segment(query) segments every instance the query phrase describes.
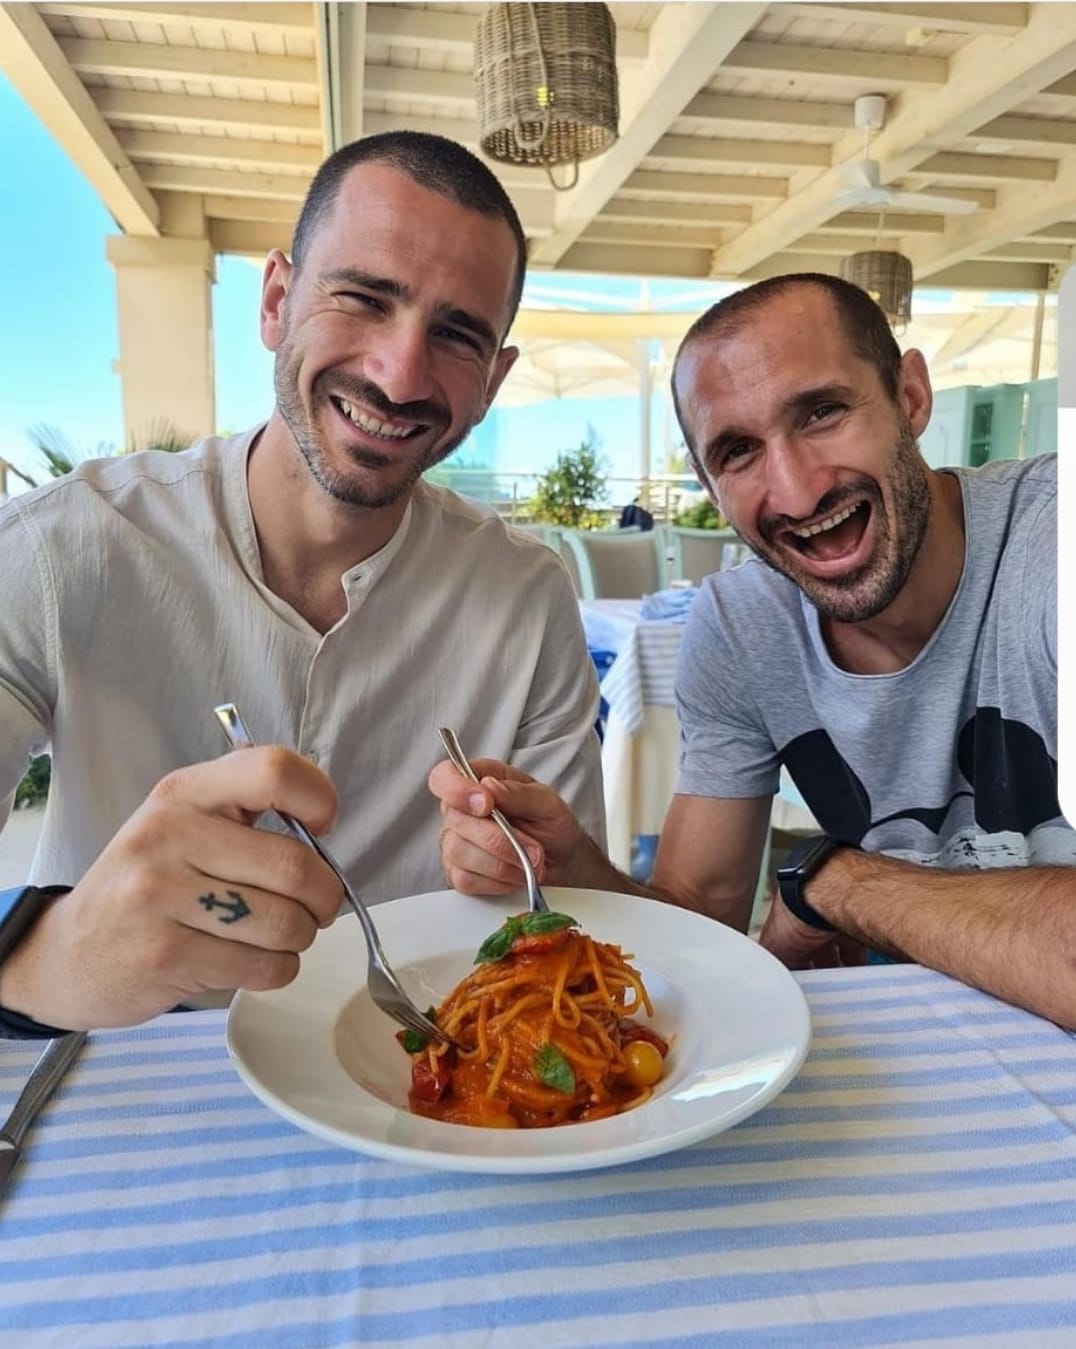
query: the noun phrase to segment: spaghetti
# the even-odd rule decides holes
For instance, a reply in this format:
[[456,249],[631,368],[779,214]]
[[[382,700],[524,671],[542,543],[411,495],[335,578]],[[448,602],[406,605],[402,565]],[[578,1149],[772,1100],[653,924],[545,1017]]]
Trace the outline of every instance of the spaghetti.
[[432,1013],[438,1025],[463,1048],[423,1041],[408,1031],[398,1037],[412,1056],[412,1083],[408,1101],[413,1112],[449,1122],[499,1128],[542,1127],[601,1119],[644,1103],[662,1072],[669,1045],[659,1036],[631,1018],[636,1011],[654,1012],[640,974],[629,964],[618,946],[597,941],[580,931],[574,919],[561,914],[533,913],[512,918],[482,945],[475,968]]

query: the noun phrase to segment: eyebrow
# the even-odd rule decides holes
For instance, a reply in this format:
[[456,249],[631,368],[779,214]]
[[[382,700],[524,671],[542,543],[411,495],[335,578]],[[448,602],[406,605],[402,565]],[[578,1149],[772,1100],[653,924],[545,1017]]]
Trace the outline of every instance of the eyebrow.
[[[846,384],[835,382],[800,391],[792,395],[781,404],[780,413],[782,418],[792,414],[798,418],[820,403],[831,402],[851,403],[860,401],[856,391]],[[731,445],[743,438],[752,438],[752,433],[734,424],[719,431],[704,447],[703,462],[707,464],[718,460]]]
[[[341,268],[324,274],[323,281],[332,284],[344,284],[358,287],[396,300],[409,301],[412,297],[411,289],[400,282],[353,268]],[[435,306],[434,316],[437,320],[467,330],[479,340],[488,351],[495,351],[501,345],[494,329],[482,318],[458,307],[443,302]]]

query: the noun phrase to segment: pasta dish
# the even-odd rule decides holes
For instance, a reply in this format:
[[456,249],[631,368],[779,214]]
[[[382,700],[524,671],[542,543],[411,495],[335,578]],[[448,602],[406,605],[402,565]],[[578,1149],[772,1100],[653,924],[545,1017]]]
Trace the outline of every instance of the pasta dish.
[[409,1105],[414,1113],[448,1122],[498,1128],[543,1127],[601,1119],[643,1104],[662,1075],[668,1045],[660,1036],[631,1018],[636,1012],[654,1013],[644,982],[616,945],[600,942],[580,931],[574,919],[560,913],[530,913],[509,919],[478,951],[476,967],[430,1015],[460,1047],[425,1041],[410,1030],[397,1035],[413,1060]]

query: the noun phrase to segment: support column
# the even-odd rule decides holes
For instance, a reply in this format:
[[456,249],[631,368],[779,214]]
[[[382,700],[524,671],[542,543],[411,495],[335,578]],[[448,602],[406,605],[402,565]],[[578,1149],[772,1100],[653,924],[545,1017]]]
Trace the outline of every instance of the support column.
[[216,430],[211,298],[215,272],[215,253],[207,238],[109,236],[106,253],[116,272],[118,317],[125,448],[148,448],[148,439],[165,424],[182,436],[194,439]]

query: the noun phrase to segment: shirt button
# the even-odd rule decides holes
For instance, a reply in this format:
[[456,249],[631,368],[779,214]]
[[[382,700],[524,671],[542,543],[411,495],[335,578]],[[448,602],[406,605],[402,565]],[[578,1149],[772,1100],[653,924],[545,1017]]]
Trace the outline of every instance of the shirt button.
[[316,751],[312,750],[307,752],[305,756],[311,764],[318,765],[320,762],[320,754]]

